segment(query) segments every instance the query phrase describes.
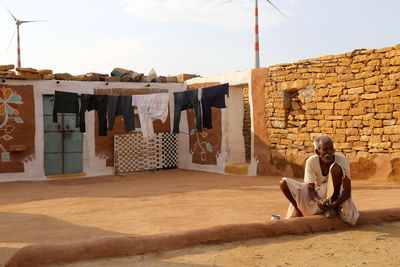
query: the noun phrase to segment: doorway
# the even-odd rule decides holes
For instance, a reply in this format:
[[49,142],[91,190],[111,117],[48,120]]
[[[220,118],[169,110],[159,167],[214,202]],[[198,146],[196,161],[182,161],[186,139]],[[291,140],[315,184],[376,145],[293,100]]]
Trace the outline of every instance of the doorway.
[[76,127],[76,114],[70,113],[65,113],[63,114],[59,113],[57,118],[58,122],[53,122],[53,115],[54,95],[43,95],[44,133],[44,163],[45,175],[54,175],[69,174],[82,173],[82,161],[83,157],[82,153],[83,149],[83,134],[80,132],[79,127]]

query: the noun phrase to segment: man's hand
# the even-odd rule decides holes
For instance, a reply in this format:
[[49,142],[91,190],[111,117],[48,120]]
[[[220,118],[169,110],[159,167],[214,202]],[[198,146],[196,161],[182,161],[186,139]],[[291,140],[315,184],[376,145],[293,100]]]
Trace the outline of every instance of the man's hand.
[[320,209],[325,210],[327,209],[332,208],[332,205],[331,205],[329,200],[327,199],[319,199],[318,201],[317,199],[317,204]]

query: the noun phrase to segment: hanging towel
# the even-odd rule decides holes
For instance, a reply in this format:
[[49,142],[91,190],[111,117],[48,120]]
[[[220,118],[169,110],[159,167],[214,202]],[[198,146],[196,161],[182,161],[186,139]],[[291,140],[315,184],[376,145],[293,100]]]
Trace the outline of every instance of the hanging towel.
[[213,128],[212,127],[212,108],[210,107],[222,108],[226,108],[225,97],[225,95],[229,96],[229,85],[228,83],[220,85],[204,88],[203,87],[202,94],[202,101],[203,123],[203,127],[209,129]]
[[106,116],[107,116],[108,95],[100,95],[86,94],[82,94],[81,97],[80,120],[80,132],[86,132],[85,116],[85,112],[88,111],[96,110],[98,117],[99,127],[98,131],[100,136],[107,136],[107,120]]
[[124,118],[125,131],[128,132],[132,131],[135,129],[134,124],[134,114],[132,106],[132,95],[126,96],[119,95],[121,96],[110,95],[108,98],[108,124],[109,122],[108,129],[110,131],[114,130],[113,129],[115,118],[117,116],[122,115]]
[[179,131],[179,127],[181,115],[181,111],[189,109],[194,109],[196,121],[196,127],[198,132],[202,132],[202,122],[200,102],[198,98],[198,90],[191,90],[187,91],[178,92],[174,93],[174,118],[173,133],[178,135]]
[[76,93],[65,92],[59,91],[55,91],[55,94],[53,110],[53,122],[57,122],[57,113],[75,113],[76,115],[76,127],[79,127],[79,107],[78,94]]
[[132,96],[132,105],[137,107],[137,111],[139,115],[142,133],[145,138],[154,137],[154,130],[152,120],[160,119],[164,123],[166,120],[168,115],[169,93],[160,93],[158,94],[136,95]]

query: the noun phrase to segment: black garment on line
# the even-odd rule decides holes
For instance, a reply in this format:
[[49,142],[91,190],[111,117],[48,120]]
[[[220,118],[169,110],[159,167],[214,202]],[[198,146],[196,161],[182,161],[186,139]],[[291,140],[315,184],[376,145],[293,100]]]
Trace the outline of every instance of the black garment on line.
[[195,113],[196,123],[197,132],[202,132],[202,124],[201,109],[200,102],[198,99],[198,89],[193,90],[178,92],[174,93],[174,116],[173,133],[178,135],[179,131],[179,127],[181,115],[181,111],[193,108]]
[[54,103],[53,110],[53,122],[57,122],[57,113],[75,113],[76,115],[76,127],[79,127],[79,107],[78,94],[76,93],[65,92],[59,91],[55,91]]
[[108,130],[111,131],[113,130],[114,121],[116,116],[123,115],[124,119],[125,131],[128,132],[132,131],[135,129],[134,124],[134,113],[132,105],[132,95],[126,96],[119,95],[121,96],[110,95],[108,98],[108,124],[109,122]]
[[107,111],[108,99],[108,95],[81,94],[81,98],[80,119],[80,132],[86,132],[85,116],[85,112],[95,110],[97,111],[98,117],[99,136],[107,136]]
[[225,97],[225,95],[229,96],[229,85],[228,83],[220,85],[204,88],[202,90],[202,101],[203,123],[203,127],[209,129],[213,128],[212,127],[212,108],[210,107],[222,108],[226,108]]

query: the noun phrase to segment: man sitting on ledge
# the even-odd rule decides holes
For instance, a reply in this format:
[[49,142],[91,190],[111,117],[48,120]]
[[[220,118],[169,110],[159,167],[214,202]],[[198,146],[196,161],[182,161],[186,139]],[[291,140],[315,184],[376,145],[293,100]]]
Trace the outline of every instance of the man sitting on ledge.
[[289,178],[282,178],[280,185],[282,191],[290,203],[286,218],[297,217],[321,214],[325,213],[326,217],[331,218],[338,214],[342,220],[352,225],[356,224],[359,214],[351,198],[351,187],[350,168],[348,159],[343,155],[334,153],[334,148],[332,139],[327,136],[320,136],[314,140],[315,154],[307,159],[305,168],[304,183],[298,182]]

